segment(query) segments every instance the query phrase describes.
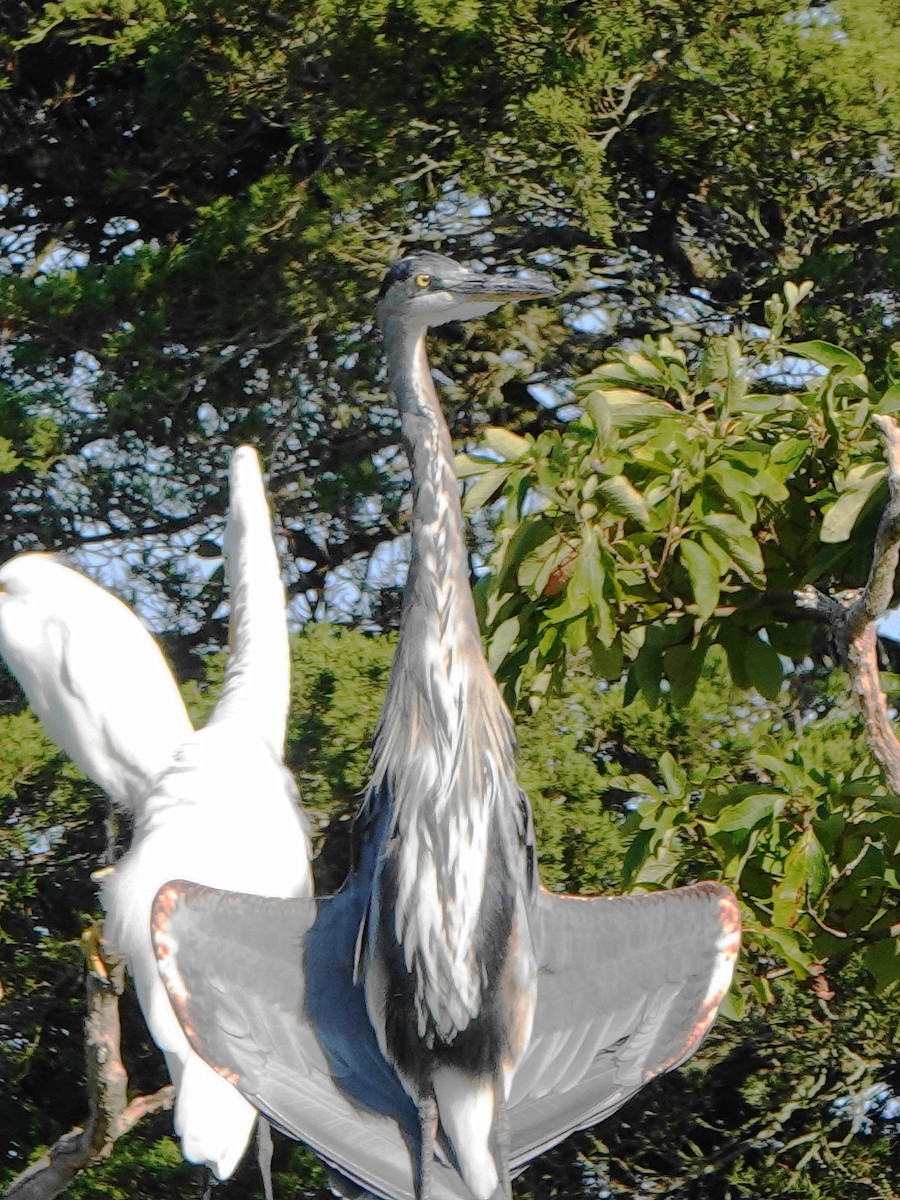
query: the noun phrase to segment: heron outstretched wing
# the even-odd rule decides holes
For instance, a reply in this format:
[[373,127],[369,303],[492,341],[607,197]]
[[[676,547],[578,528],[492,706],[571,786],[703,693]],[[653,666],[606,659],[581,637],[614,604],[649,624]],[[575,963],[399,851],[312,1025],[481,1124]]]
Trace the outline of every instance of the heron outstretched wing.
[[612,1113],[652,1077],[678,1065],[692,1054],[711,1025],[730,983],[740,943],[740,915],[732,891],[716,883],[702,883],[670,891],[627,897],[576,898],[541,891],[532,912],[532,930],[540,972],[533,1034],[513,1083],[509,1106],[512,1138],[511,1161],[519,1167],[575,1130],[590,1126]]
[[[177,880],[161,889],[154,909],[153,930],[159,964],[174,1007],[193,1048],[241,1091],[276,1127],[310,1145],[326,1164],[361,1188],[385,1200],[401,1200],[411,1194],[419,1136],[417,1110],[381,1054],[367,1014],[361,988],[353,983],[354,946],[362,912],[362,892],[351,887],[330,898],[281,900],[226,893]],[[432,1180],[432,1200],[463,1200],[470,1196],[455,1170],[436,1160]]]
[[[282,1130],[308,1143],[327,1164],[384,1200],[409,1195],[419,1132],[415,1108],[380,1052],[353,971],[354,943],[364,906],[365,888],[349,886],[335,897],[318,900],[275,900],[221,892],[182,882],[166,885],[156,902],[153,925],[158,958],[174,1006],[192,1045]],[[540,892],[531,917],[540,970],[534,1032],[510,1094],[511,1164],[516,1169],[569,1134],[611,1114],[653,1076],[679,1064],[696,1049],[713,1020],[730,981],[740,938],[739,912],[732,892],[718,884],[707,883],[647,896],[581,899]],[[456,1171],[437,1161],[432,1182],[434,1200],[469,1196]]]

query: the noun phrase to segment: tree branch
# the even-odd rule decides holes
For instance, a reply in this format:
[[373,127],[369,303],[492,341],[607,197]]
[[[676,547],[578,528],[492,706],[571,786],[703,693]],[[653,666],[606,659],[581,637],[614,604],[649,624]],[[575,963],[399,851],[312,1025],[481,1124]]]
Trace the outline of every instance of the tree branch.
[[175,1090],[170,1084],[150,1096],[141,1096],[127,1103],[127,1075],[121,1056],[119,1002],[124,983],[124,964],[104,954],[97,927],[84,935],[82,940],[87,960],[86,1074],[91,1114],[85,1127],[77,1127],[64,1134],[48,1151],[16,1177],[3,1193],[3,1200],[52,1200],[66,1189],[74,1177],[89,1164],[110,1154],[115,1141],[148,1114],[173,1107]]
[[815,611],[830,627],[838,652],[850,679],[851,691],[863,719],[867,742],[892,791],[900,797],[900,743],[888,717],[886,701],[880,686],[875,622],[886,612],[892,600],[900,550],[900,427],[893,418],[874,415],[874,419],[884,439],[888,464],[889,499],[878,526],[868,578],[864,589],[836,597],[827,596],[808,585],[794,594],[799,607]]

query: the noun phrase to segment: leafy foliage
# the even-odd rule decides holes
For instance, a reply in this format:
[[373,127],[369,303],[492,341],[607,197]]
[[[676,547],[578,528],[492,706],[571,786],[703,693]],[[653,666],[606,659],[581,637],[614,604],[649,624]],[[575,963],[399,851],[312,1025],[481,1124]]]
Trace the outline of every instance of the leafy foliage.
[[[126,547],[137,594],[155,590],[160,628],[177,629],[196,646],[222,639],[215,587],[186,570],[170,548],[219,542],[225,450],[248,439],[266,451],[291,547],[289,584],[304,615],[324,601],[338,615],[337,578],[378,586],[367,565],[374,547],[403,533],[404,471],[393,414],[384,410],[370,310],[377,277],[404,243],[439,243],[460,255],[552,270],[566,289],[561,321],[544,306],[451,338],[438,357],[446,377],[466,382],[446,395],[460,437],[485,420],[535,434],[556,422],[536,404],[527,382],[557,383],[592,369],[599,348],[677,325],[691,334],[765,316],[766,297],[788,277],[807,277],[817,283],[808,336],[840,341],[880,373],[885,361],[883,322],[896,317],[898,178],[894,162],[900,116],[892,85],[900,55],[896,14],[885,0],[846,0],[826,8],[776,0],[739,12],[719,0],[594,4],[415,0],[156,1],[142,4],[57,0],[4,6],[0,19],[0,212],[0,465],[8,467],[0,537],[5,548],[90,546],[93,563]],[[686,559],[713,604],[712,575],[706,560],[688,549]],[[635,498],[613,474],[603,486],[626,516]],[[382,614],[357,592],[353,616]],[[721,550],[729,529],[708,533]]]
[[[722,876],[740,892],[748,949],[729,1011],[693,1066],[659,1081],[612,1120],[536,1163],[516,1186],[520,1196],[679,1195],[713,1200],[774,1195],[833,1200],[896,1196],[898,975],[898,808],[869,759],[820,635],[792,604],[796,586],[857,587],[866,572],[885,476],[869,414],[900,412],[900,373],[888,331],[898,315],[898,17],[888,0],[841,0],[826,6],[771,0],[740,13],[720,0],[626,0],[613,4],[406,0],[146,0],[58,0],[0,6],[0,558],[24,546],[79,550],[168,635],[196,718],[210,711],[222,664],[184,651],[223,644],[220,551],[227,448],[250,440],[267,454],[294,612],[393,628],[407,522],[407,476],[371,324],[372,291],[386,262],[409,243],[555,274],[565,299],[448,332],[434,346],[479,549],[489,560],[478,589],[493,664],[517,709],[521,772],[533,803],[546,884],[584,892]],[[98,913],[89,873],[107,854],[103,801],[49,746],[10,690],[0,720],[0,1124],[9,1141],[0,1179],[84,1116],[80,932]],[[347,866],[347,834],[392,653],[390,637],[310,624],[299,639],[289,756],[316,826],[319,887],[335,887]],[[194,1196],[199,1173],[181,1163],[164,1114],[142,1125],[72,1189],[102,1196]],[[123,1028],[131,1083],[144,1092],[163,1083],[161,1064],[127,995]],[[275,1160],[279,1196],[308,1194],[324,1185],[311,1155],[282,1141]],[[258,1195],[252,1162],[224,1190]]]
[[[810,650],[810,629],[796,618],[791,591],[802,583],[857,585],[865,578],[870,531],[884,495],[880,445],[867,416],[893,407],[893,387],[886,392],[871,386],[857,356],[822,342],[790,343],[773,335],[714,338],[693,370],[684,350],[665,337],[634,350],[616,350],[575,388],[581,414],[567,424],[534,437],[488,431],[479,446],[459,459],[461,475],[472,481],[465,502],[470,512],[499,497],[495,548],[479,592],[490,634],[490,659],[513,694],[524,675],[538,695],[564,674],[569,659],[590,644],[594,670],[610,680],[629,670],[629,698],[640,691],[653,703],[664,685],[678,701],[690,698],[711,645],[723,646],[734,682],[774,698],[784,681],[781,655],[799,663]],[[790,355],[801,384],[795,391],[778,380],[784,355]]]
[[[886,914],[896,913],[896,815],[859,747],[858,723],[848,713],[839,683],[810,666],[774,699],[750,696],[730,682],[725,655],[711,654],[688,706],[663,693],[654,708],[641,696],[624,705],[624,683],[602,684],[584,661],[569,672],[560,691],[519,721],[521,776],[535,808],[542,876],[547,885],[588,892],[722,875],[740,890],[749,932],[731,1015],[744,1011],[743,1021],[720,1023],[695,1065],[660,1081],[600,1129],[573,1140],[530,1168],[516,1189],[522,1196],[578,1195],[598,1179],[615,1195],[671,1193],[676,1179],[685,1196],[749,1196],[765,1184],[776,1194],[856,1198],[850,1179],[856,1170],[888,1187],[895,1058],[891,1032],[900,1018],[896,971],[873,972],[872,953],[893,942],[883,936]],[[66,818],[93,838],[89,853],[73,854],[70,836],[37,848],[27,840],[53,818],[38,782],[44,761],[57,762],[27,711],[0,717],[0,744],[21,760],[3,803],[24,851],[2,883],[0,974],[5,992],[4,1072],[10,1080],[0,1115],[14,1151],[7,1172],[83,1115],[79,925],[95,911],[87,874],[102,855],[101,804],[93,790],[72,778],[65,796],[82,795],[85,814]],[[333,888],[347,866],[346,829],[387,678],[393,640],[314,624],[297,639],[289,755],[320,830],[328,833],[318,884]],[[132,1195],[134,1185],[172,1199],[196,1194],[200,1172],[182,1163],[165,1113],[141,1125],[74,1185],[73,1194]],[[160,1057],[148,1043],[134,1002],[126,995],[124,1022],[126,1058],[134,1085],[150,1091],[164,1082]],[[321,1177],[312,1155],[279,1140],[275,1164],[279,1196],[307,1195]],[[203,680],[185,690],[194,720],[205,718],[222,680],[222,658],[211,656]],[[791,862],[808,853],[814,836],[828,864],[827,880],[811,872],[791,897]],[[260,1194],[252,1155],[225,1191],[237,1195]],[[53,907],[52,896],[85,898],[81,913]],[[48,1086],[50,1071],[72,1087]],[[842,779],[850,762],[858,782]]]

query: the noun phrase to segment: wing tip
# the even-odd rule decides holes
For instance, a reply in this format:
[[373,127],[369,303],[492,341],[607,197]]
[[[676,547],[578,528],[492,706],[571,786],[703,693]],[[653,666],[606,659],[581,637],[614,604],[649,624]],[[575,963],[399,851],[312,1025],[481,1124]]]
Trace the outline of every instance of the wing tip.
[[660,1074],[677,1066],[693,1055],[712,1025],[730,987],[741,944],[742,925],[738,901],[733,891],[725,885],[714,881],[703,881],[683,890],[698,895],[705,895],[713,902],[718,930],[714,943],[715,955],[710,968],[707,990],[698,1008],[696,1018],[677,1052],[657,1068],[652,1074]]
[[184,1024],[184,1009],[189,995],[177,962],[178,942],[172,928],[172,921],[181,906],[185,890],[192,885],[177,879],[164,884],[156,894],[151,911],[151,937],[159,972],[180,1022]]
[[[210,890],[200,885],[182,880],[173,880],[163,885],[156,894],[151,911],[150,931],[159,974],[165,987],[170,1003],[179,1023],[193,1050],[208,1062],[202,1051],[202,1041],[191,1019],[191,993],[178,962],[179,942],[172,925],[174,919],[189,900]],[[237,1074],[214,1063],[209,1063],[217,1073],[234,1086],[238,1086],[240,1078]]]

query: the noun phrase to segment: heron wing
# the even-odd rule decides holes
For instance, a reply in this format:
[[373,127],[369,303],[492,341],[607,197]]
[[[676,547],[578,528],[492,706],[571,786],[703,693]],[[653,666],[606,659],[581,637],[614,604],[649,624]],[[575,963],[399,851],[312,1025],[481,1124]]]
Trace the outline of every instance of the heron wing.
[[[381,1054],[365,1008],[362,990],[352,982],[354,945],[363,907],[360,894],[350,888],[331,898],[281,900],[224,892],[177,880],[161,889],[154,906],[153,935],[159,966],[176,1013],[193,1048],[282,1131],[310,1145],[329,1167],[381,1200],[407,1200],[413,1193],[419,1137],[416,1109]],[[433,1200],[462,1200],[469,1195],[454,1169],[436,1160],[432,1174]]]
[[576,1130],[593,1124],[615,1111],[649,1079],[682,1063],[694,1052],[711,1025],[730,984],[740,942],[740,917],[736,900],[728,888],[711,882],[669,891],[630,897],[581,898],[556,896],[542,889],[533,908],[532,929],[539,966],[537,1001],[532,1038],[513,1082],[510,1099],[511,1163],[519,1167]]

